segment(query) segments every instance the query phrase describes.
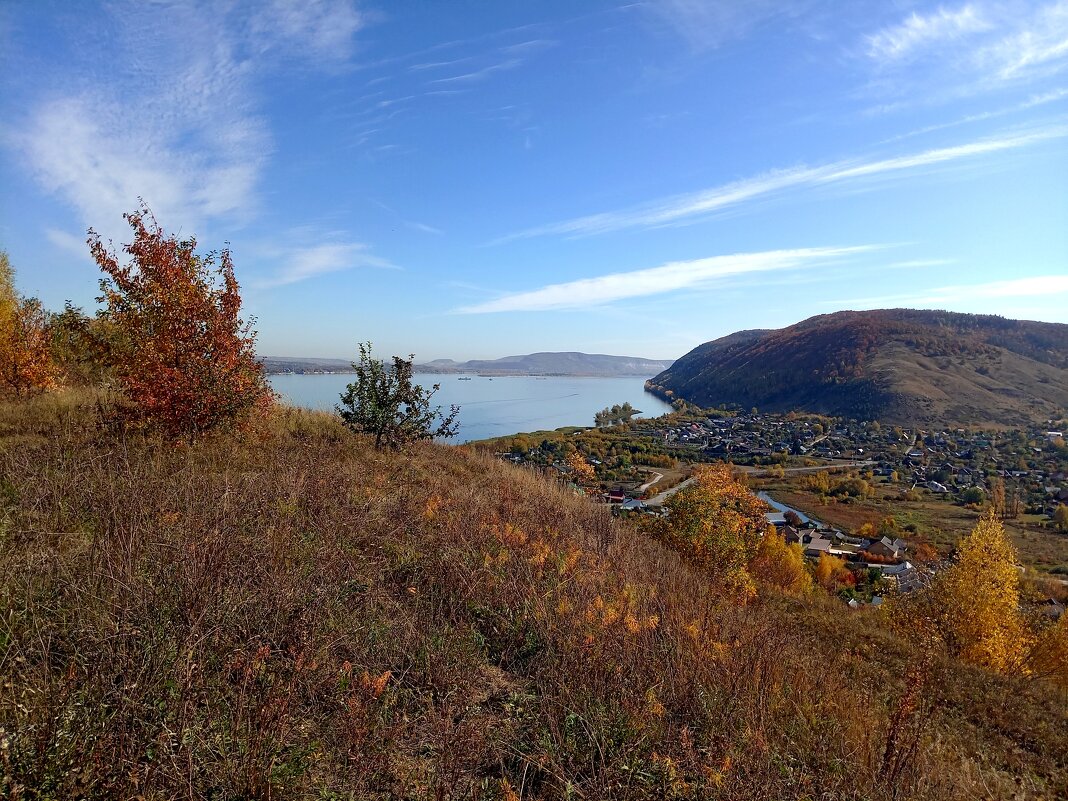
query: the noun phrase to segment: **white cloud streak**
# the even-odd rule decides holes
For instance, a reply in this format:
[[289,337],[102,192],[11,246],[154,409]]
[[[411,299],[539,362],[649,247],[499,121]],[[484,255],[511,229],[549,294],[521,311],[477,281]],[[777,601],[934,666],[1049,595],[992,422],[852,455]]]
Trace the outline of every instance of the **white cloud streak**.
[[897,61],[914,55],[921,50],[950,41],[959,41],[973,34],[992,29],[992,24],[974,5],[966,5],[954,12],[941,8],[929,15],[921,15],[914,12],[903,23],[882,30],[868,38],[868,53],[870,57],[879,61]]
[[351,0],[271,0],[256,7],[251,22],[251,30],[261,52],[274,48],[286,49],[293,54],[340,62],[352,55],[354,35],[365,26],[366,20]]
[[909,98],[883,106],[892,109],[916,104],[916,97],[945,101],[1002,89],[1007,86],[1040,82],[1068,69],[1068,0],[1018,0],[1012,4],[983,0],[951,11],[943,8],[926,15],[913,13],[903,22],[865,37],[862,47],[880,74],[875,86]]
[[1011,80],[1025,77],[1030,73],[1062,69],[1068,59],[1068,2],[1062,0],[1041,8],[1019,29],[979,50],[975,59],[980,66],[993,68],[1000,79]]
[[582,309],[628,299],[707,287],[725,279],[750,273],[790,270],[838,261],[874,250],[882,246],[852,246],[784,250],[726,255],[688,261],[671,262],[657,267],[613,274],[550,285],[534,290],[508,294],[495,299],[455,309],[455,313],[464,314]]
[[799,167],[777,170],[693,193],[678,195],[625,210],[601,213],[536,227],[505,236],[491,243],[496,244],[512,240],[548,235],[587,236],[634,228],[645,228],[681,224],[749,202],[799,188],[824,186],[871,178],[886,174],[912,171],[989,154],[1023,148],[1044,141],[1068,136],[1068,126],[1054,126],[1043,129],[980,140],[974,142],[885,159],[866,161],[842,161],[815,167]]
[[492,64],[477,70],[462,74],[433,80],[428,83],[432,84],[465,83],[480,81],[488,77],[493,74],[514,69],[518,67],[523,63],[523,59],[513,58],[498,63]]
[[918,306],[935,306],[946,308],[968,302],[988,300],[998,301],[1009,298],[1038,298],[1042,299],[1068,294],[1068,275],[1046,275],[974,284],[950,285],[917,292],[883,296],[827,301],[824,305],[842,308],[885,307],[889,305]]
[[635,5],[652,13],[655,19],[665,23],[695,51],[699,51],[717,47],[730,40],[741,38],[754,28],[778,16],[791,13],[789,7],[774,0],[684,0],[649,0]]
[[265,289],[293,284],[325,274],[359,268],[400,269],[386,260],[367,253],[367,246],[361,243],[325,243],[318,245],[292,249],[284,255],[281,265],[272,277],[257,282],[255,286]]
[[1011,106],[970,115],[951,121],[927,126],[888,138],[882,143],[890,143],[941,130],[1013,114],[1060,101],[1068,97],[1068,89],[1063,87],[1046,92],[1034,95],[1026,100]]
[[89,248],[85,235],[75,236],[69,232],[53,228],[45,228],[46,238],[57,248],[86,261],[91,261]]
[[273,146],[267,124],[257,110],[256,79],[261,72],[276,68],[280,56],[311,59],[318,66],[348,58],[354,33],[364,24],[351,0],[276,0],[250,10],[221,0],[200,4],[119,2],[107,6],[106,37],[84,42],[100,72],[90,75],[32,75],[39,101],[31,105],[8,140],[42,187],[69,202],[84,224],[120,241],[127,232],[121,218],[142,196],[169,229],[196,230],[213,217],[246,218],[256,213],[258,182]]

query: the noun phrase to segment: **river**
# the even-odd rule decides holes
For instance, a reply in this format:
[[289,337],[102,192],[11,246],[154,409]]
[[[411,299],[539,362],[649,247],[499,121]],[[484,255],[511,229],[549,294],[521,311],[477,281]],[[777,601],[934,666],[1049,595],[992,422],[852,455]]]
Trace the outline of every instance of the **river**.
[[[642,417],[655,417],[672,410],[668,404],[644,390],[644,378],[634,378],[502,376],[485,377],[450,374],[416,374],[413,381],[426,387],[439,383],[442,389],[433,397],[433,404],[447,408],[453,404],[460,406],[458,436],[448,441],[454,444],[524,432],[553,429],[565,426],[592,426],[595,412],[626,401],[643,412]],[[296,406],[324,410],[333,410],[346,386],[356,378],[351,374],[303,375],[294,374],[270,375],[270,383],[286,402]]]

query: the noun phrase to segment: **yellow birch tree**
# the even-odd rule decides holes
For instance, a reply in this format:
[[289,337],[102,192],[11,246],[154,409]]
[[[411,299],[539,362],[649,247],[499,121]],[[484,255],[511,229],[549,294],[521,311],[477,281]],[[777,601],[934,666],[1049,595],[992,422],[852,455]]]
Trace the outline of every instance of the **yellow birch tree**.
[[959,544],[956,562],[937,577],[931,588],[931,597],[936,605],[940,631],[951,652],[965,660],[1004,673],[1020,664],[1027,645],[1027,633],[1020,611],[1019,575],[1016,564],[1016,552],[993,508]]

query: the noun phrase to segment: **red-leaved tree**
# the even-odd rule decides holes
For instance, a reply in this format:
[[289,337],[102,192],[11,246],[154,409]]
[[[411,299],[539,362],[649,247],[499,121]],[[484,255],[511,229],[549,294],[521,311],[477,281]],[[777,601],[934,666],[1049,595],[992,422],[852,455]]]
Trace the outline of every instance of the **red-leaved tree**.
[[116,335],[111,354],[113,371],[129,403],[129,417],[172,438],[192,440],[200,434],[246,421],[255,411],[266,409],[274,399],[254,350],[255,332],[240,316],[241,299],[229,249],[197,255],[195,239],[181,240],[165,233],[143,201],[139,210],[123,215],[133,230],[133,242],[123,247],[131,262],[121,265],[112,247],[105,246],[91,228],[89,242],[92,255],[106,276],[100,283],[106,316]]

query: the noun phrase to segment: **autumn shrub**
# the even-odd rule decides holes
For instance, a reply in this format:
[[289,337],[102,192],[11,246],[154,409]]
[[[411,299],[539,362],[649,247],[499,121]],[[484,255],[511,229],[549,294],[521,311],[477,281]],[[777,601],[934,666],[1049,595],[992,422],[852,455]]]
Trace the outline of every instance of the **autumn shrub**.
[[138,210],[124,215],[133,232],[133,241],[122,248],[131,260],[123,265],[112,248],[105,246],[98,235],[90,231],[90,251],[105,276],[100,283],[106,318],[115,333],[107,358],[128,404],[121,408],[127,420],[159,431],[170,438],[191,440],[204,433],[244,422],[256,411],[263,411],[274,399],[254,350],[255,334],[250,323],[240,318],[241,298],[229,249],[198,255],[195,239],[181,240],[165,233],[144,203]]
[[851,586],[856,583],[853,574],[846,566],[845,561],[839,557],[825,553],[821,553],[817,561],[814,572],[815,582],[827,590],[833,592],[844,586]]
[[730,465],[714,464],[696,466],[693,472],[694,484],[670,497],[665,505],[669,515],[648,524],[647,529],[659,540],[677,551],[690,563],[697,566],[711,578],[715,587],[726,595],[743,598],[751,596],[755,590],[748,568],[766,526],[766,504],[760,500],[733,474]]
[[0,251],[0,394],[24,395],[36,391],[52,388],[56,384],[57,370],[51,356],[48,331],[48,317],[37,298],[24,298],[17,293],[14,286],[14,271],[5,252]]

